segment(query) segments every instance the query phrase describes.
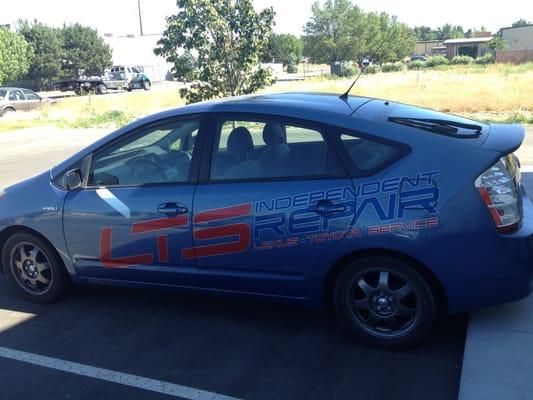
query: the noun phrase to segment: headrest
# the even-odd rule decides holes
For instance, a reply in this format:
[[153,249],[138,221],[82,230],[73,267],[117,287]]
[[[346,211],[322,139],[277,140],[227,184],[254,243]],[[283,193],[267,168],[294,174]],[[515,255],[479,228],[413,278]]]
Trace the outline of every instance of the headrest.
[[286,143],[285,134],[281,125],[274,123],[268,123],[264,126],[263,133],[263,140],[266,144],[270,146]]
[[253,141],[250,133],[248,129],[244,127],[238,127],[233,129],[228,138],[227,144],[227,148],[228,152],[238,158],[240,162],[247,160],[249,155],[253,150]]

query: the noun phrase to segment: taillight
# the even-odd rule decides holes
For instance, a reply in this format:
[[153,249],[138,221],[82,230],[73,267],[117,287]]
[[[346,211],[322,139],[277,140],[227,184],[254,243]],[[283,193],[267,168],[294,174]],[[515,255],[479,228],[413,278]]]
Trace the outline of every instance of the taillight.
[[519,166],[513,154],[502,158],[495,164],[476,179],[475,184],[485,204],[498,232],[505,233],[511,233],[519,229],[521,222],[523,213],[519,188],[520,182]]

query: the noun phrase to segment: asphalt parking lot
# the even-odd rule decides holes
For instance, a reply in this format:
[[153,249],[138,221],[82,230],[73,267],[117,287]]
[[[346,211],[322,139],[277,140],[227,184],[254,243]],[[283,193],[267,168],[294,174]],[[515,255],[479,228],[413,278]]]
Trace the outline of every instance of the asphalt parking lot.
[[[96,287],[76,287],[62,302],[52,305],[32,305],[11,297],[3,279],[0,284],[0,347],[12,349],[177,384],[243,399],[338,399],[351,398],[380,399],[455,399],[457,395],[466,324],[465,315],[443,319],[425,344],[409,352],[387,352],[371,349],[351,340],[327,313],[288,305],[246,301],[168,292]],[[136,399],[165,398],[160,394],[10,360],[0,358],[0,399],[69,399],[119,398]]]
[[[178,397],[180,393],[198,399],[231,397],[246,399],[457,399],[467,320],[465,315],[443,317],[425,343],[408,352],[386,352],[368,348],[350,339],[326,312],[291,305],[239,300],[162,291],[98,287],[74,287],[65,299],[53,305],[29,304],[11,295],[4,279],[0,279],[0,399],[156,399]],[[47,357],[42,363],[22,362],[21,357]],[[533,193],[533,174],[524,174],[524,182]],[[17,362],[6,356],[10,351],[24,352]],[[22,159],[12,161],[10,167],[16,170]],[[155,389],[171,387],[167,390],[162,394]],[[40,151],[39,160],[46,156],[46,151]],[[91,368],[93,378],[86,373]]]

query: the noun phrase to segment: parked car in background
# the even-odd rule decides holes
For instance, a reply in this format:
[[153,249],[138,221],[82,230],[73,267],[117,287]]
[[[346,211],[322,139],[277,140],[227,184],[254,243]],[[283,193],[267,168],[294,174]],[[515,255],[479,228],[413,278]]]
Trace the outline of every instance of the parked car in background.
[[420,61],[424,62],[427,61],[427,57],[422,55],[414,55],[410,57],[410,62],[416,61]]
[[462,312],[523,298],[531,292],[533,272],[533,208],[520,184],[520,165],[515,154],[525,136],[521,125],[486,124],[447,114],[383,100],[351,96],[291,93],[240,97],[191,105],[150,116],[125,126],[44,173],[0,191],[0,247],[3,272],[13,288],[29,300],[43,303],[55,300],[71,282],[144,287],[184,288],[211,293],[289,301],[330,308],[350,334],[373,346],[396,350],[417,344],[428,334],[439,312]]
[[28,89],[12,87],[0,87],[0,117],[10,113],[21,111],[28,111],[41,108],[40,107],[45,103],[49,101],[47,99],[43,98],[33,91]]

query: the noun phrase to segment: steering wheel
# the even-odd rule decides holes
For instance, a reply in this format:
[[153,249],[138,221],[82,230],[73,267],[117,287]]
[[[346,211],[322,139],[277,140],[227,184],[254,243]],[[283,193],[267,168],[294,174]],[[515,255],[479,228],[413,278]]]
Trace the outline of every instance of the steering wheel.
[[160,167],[156,161],[150,158],[143,157],[133,160],[130,165],[132,175],[134,176],[135,180],[141,183],[145,183],[164,182],[167,178],[164,172]]

